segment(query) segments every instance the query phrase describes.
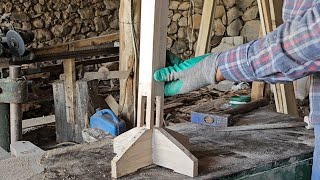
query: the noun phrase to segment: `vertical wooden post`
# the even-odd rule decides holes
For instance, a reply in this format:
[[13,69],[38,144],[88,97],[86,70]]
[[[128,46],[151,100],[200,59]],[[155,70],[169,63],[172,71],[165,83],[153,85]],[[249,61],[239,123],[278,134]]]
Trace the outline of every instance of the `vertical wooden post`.
[[[136,126],[135,120],[135,116],[136,92],[137,85],[135,80],[138,74],[137,70],[137,61],[136,57],[138,56],[139,48],[140,25],[141,9],[141,0],[133,0],[133,4],[131,4],[131,0],[120,0],[119,20],[120,36],[120,64],[119,71],[130,71],[134,72],[134,77],[130,76],[126,79],[120,80],[120,96],[119,109],[120,117],[126,121],[127,127],[131,128]],[[135,32],[133,32],[133,26]],[[134,35],[136,41],[134,41]]]
[[68,59],[63,62],[65,79],[65,89],[66,101],[66,105],[67,121],[70,123],[76,123],[75,120],[76,119],[75,114],[75,103],[76,94],[75,96],[76,80],[75,63],[75,59]]
[[200,29],[197,43],[197,47],[196,51],[195,56],[200,56],[205,54],[208,53],[210,45],[212,33],[215,11],[217,0],[205,0],[204,3]]

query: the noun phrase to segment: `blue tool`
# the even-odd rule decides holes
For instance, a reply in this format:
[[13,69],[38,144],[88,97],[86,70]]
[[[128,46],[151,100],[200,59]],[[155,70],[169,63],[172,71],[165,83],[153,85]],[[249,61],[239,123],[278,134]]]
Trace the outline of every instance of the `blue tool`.
[[218,127],[228,127],[231,123],[232,125],[232,116],[228,114],[205,112],[192,112],[191,115],[191,120],[193,123],[206,125]]
[[122,120],[119,121],[116,115],[109,109],[103,109],[105,110],[97,111],[90,119],[90,128],[95,128],[100,129],[111,134],[114,138],[115,137],[125,132],[126,130],[126,126],[124,121]]
[[266,99],[259,99],[259,100],[248,103],[247,104],[239,105],[233,108],[226,110],[222,112],[203,112],[199,111],[191,113],[191,121],[194,123],[212,126],[219,127],[226,127],[230,126],[234,124],[234,120],[233,117],[237,115],[245,114],[250,112],[261,107],[265,106],[269,104],[269,101]]

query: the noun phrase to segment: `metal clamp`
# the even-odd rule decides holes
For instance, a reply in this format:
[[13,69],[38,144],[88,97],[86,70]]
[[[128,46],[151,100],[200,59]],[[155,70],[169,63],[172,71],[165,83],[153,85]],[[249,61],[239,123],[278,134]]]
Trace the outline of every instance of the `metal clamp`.
[[27,81],[25,79],[21,78],[11,79],[12,78],[8,78],[6,79],[0,79],[0,103],[22,103],[27,101],[28,87]]

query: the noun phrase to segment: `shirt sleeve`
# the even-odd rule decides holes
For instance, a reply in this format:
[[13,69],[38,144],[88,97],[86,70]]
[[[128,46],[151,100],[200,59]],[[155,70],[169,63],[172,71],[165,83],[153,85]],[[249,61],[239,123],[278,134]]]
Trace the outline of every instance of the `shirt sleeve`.
[[283,10],[282,15],[284,23],[285,22],[298,16],[300,16],[309,9],[319,2],[318,0],[284,0],[283,3]]
[[320,71],[320,17],[320,4],[318,3],[300,15],[288,20],[274,31],[270,33],[266,36],[260,39],[243,45],[225,52],[222,52],[217,58],[218,64],[221,71],[225,78],[232,81],[242,81],[246,82],[253,81],[264,81],[270,83],[277,83],[290,82],[316,72]]
[[283,19],[287,20],[273,32],[260,39],[243,45],[225,52],[220,53],[217,57],[218,65],[223,75],[227,80],[248,82],[253,81],[264,81],[270,83],[277,83],[290,82],[312,74],[317,74],[313,76],[313,82],[311,86],[310,99],[310,106],[311,110],[310,119],[315,124],[320,122],[320,105],[315,103],[320,99],[320,77],[317,72],[320,72],[320,2],[306,0],[302,1],[298,0],[286,0],[285,3]]

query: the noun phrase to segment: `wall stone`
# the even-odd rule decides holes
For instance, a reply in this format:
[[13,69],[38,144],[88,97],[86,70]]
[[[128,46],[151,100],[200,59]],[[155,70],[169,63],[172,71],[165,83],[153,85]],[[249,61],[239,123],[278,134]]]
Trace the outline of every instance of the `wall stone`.
[[36,41],[30,46],[35,47],[40,47],[52,45],[65,42],[107,34],[118,32],[119,27],[118,22],[118,14],[120,2],[119,0],[93,0],[89,1],[81,0],[46,0],[48,1],[40,0],[8,0],[0,2],[0,14],[11,13],[11,20],[15,27],[27,30],[34,30]]
[[[212,48],[212,52],[216,52],[221,50],[221,47],[232,47],[222,37],[231,37],[228,39],[244,39],[244,43],[258,38],[260,23],[259,18],[259,14],[256,0],[218,0],[218,4],[216,10],[215,15],[213,35],[211,44],[213,44]],[[200,27],[204,0],[193,0],[194,5],[190,4],[190,0],[171,0],[169,10],[169,19],[172,19],[168,25],[168,29],[167,48],[170,48],[172,52],[178,55],[183,59],[186,59],[194,56]],[[220,47],[216,50],[215,49],[220,43]],[[240,45],[236,44],[233,47]]]
[[[11,20],[15,27],[27,30],[33,30],[35,33],[36,40],[31,47],[42,47],[75,40],[113,33],[119,31],[119,16],[118,18],[120,0],[92,0],[90,1],[80,0],[7,0],[0,2],[0,14],[11,13]],[[167,48],[184,59],[194,56],[201,23],[202,11],[204,0],[192,0],[191,5],[189,0],[170,0],[168,23],[168,29]],[[218,45],[223,37],[231,37],[244,36],[245,42],[257,39],[260,25],[256,0],[218,0],[218,4],[214,21],[215,25],[213,32],[212,43],[214,48]]]

